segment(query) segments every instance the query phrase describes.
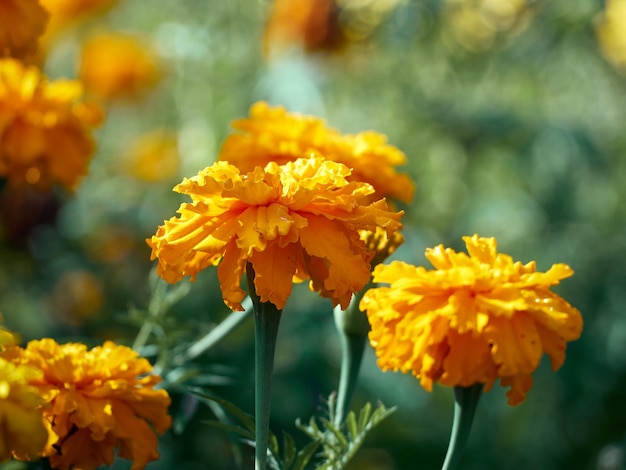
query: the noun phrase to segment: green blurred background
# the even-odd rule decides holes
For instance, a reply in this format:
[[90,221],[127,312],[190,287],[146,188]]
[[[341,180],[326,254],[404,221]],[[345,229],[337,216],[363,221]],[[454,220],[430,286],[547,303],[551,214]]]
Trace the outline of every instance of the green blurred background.
[[[568,346],[566,364],[555,374],[543,360],[526,401],[515,407],[506,406],[505,390],[498,386],[483,396],[461,469],[626,469],[626,208],[626,70],[602,49],[598,39],[605,6],[604,1],[445,1],[345,0],[338,2],[335,18],[345,34],[304,52],[287,48],[263,55],[264,34],[271,2],[248,0],[122,0],[109,11],[73,27],[55,42],[45,63],[50,77],[75,77],[81,41],[94,28],[139,34],[154,48],[164,72],[159,85],[140,101],[108,104],[106,122],[96,133],[98,148],[89,173],[74,196],[59,190],[43,197],[41,216],[12,233],[6,219],[0,247],[0,308],[7,326],[27,340],[46,336],[96,345],[106,338],[131,345],[144,319],[150,298],[150,251],[145,242],[184,200],[170,190],[180,180],[213,163],[232,120],[246,116],[250,105],[259,99],[325,118],[329,125],[347,133],[371,129],[383,133],[408,156],[407,168],[417,187],[413,203],[405,206],[405,244],[393,257],[425,266],[424,249],[442,243],[462,250],[462,235],[497,236],[500,250],[524,262],[536,260],[541,271],[558,262],[568,263],[577,273],[555,290],[582,311],[585,323],[582,338]],[[380,372],[368,348],[353,406],[379,400],[399,410],[371,434],[351,470],[438,469],[443,459],[451,426],[453,403],[452,390],[437,386],[429,394],[409,375]],[[302,446],[307,438],[293,425],[297,416],[304,420],[324,409],[324,400],[337,386],[340,355],[330,304],[298,286],[285,310],[278,340],[271,428],[277,435],[286,429]],[[161,439],[161,460],[148,466],[152,469],[238,469],[232,436],[205,423],[215,415],[172,385],[176,426]],[[253,324],[248,321],[211,351],[182,368],[164,370],[167,381],[198,385],[253,412]],[[214,269],[204,271],[185,297],[163,318],[151,319],[157,324],[144,352],[183,349],[226,317]],[[125,152],[137,136],[158,127],[176,134],[180,161],[174,173],[152,183],[124,170]],[[250,468],[249,453],[244,449],[243,468]],[[626,31],[626,13],[619,24]],[[114,468],[129,468],[123,461]]]

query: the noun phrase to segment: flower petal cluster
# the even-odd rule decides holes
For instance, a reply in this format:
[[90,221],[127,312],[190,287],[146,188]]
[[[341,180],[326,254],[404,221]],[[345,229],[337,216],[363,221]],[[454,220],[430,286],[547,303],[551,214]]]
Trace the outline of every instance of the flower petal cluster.
[[87,173],[89,159],[94,151],[95,145],[91,135],[92,128],[102,121],[102,112],[99,107],[78,101],[82,93],[81,85],[77,81],[61,80],[49,83],[37,68],[25,66],[13,59],[0,59],[0,177],[8,178],[12,183],[24,183],[45,188],[56,182],[70,189],[75,188],[81,177]]
[[43,454],[49,457],[52,467],[67,470],[71,468],[94,469],[103,464],[112,465],[117,447],[119,457],[133,460],[132,470],[143,469],[147,463],[158,458],[156,432],[161,433],[170,428],[171,420],[166,411],[171,401],[166,391],[152,388],[162,380],[158,376],[150,374],[152,367],[146,359],[138,357],[132,349],[109,342],[89,350],[84,344],[77,343],[57,344],[54,340],[48,338],[29,342],[26,348],[10,347],[2,355],[13,363],[27,365],[41,371],[43,375],[30,381],[31,385],[37,387],[49,407],[42,412],[51,433],[50,445]]
[[28,460],[38,456],[43,450],[48,440],[48,433],[44,425],[42,414],[42,409],[45,403],[38,389],[28,383],[34,380],[40,380],[42,373],[34,368],[14,364],[0,357],[0,461],[8,460],[13,457],[24,460]]
[[537,272],[535,262],[523,264],[504,254],[497,253],[495,238],[464,237],[469,255],[439,246],[426,250],[426,256],[436,269],[430,270],[400,262],[376,266],[374,273],[374,282],[389,283],[390,287],[377,287],[366,292],[359,307],[366,311],[371,324],[370,341],[376,351],[379,366],[384,370],[411,372],[419,378],[422,386],[430,391],[435,381],[448,386],[468,386],[483,382],[488,390],[499,377],[502,385],[511,387],[507,394],[510,404],[519,404],[532,386],[532,374],[544,353],[550,357],[553,370],[557,370],[564,362],[566,342],[579,338],[582,328],[582,318],[579,311],[549,289],[574,273],[566,264],[555,264],[546,272]]
[[236,166],[245,172],[251,171],[257,166],[263,167],[271,161],[281,164],[301,158],[316,155],[341,163],[352,169],[350,181],[360,181],[370,183],[376,191],[375,198],[387,197],[407,202],[411,200],[415,186],[407,175],[398,173],[394,167],[406,164],[406,156],[397,148],[388,144],[384,135],[371,131],[350,135],[343,135],[334,129],[327,127],[324,121],[316,117],[291,113],[281,107],[270,107],[266,102],[258,102],[251,107],[250,118],[233,121],[232,127],[237,131],[228,136],[224,142],[219,158]]
[[161,74],[159,65],[155,56],[150,51],[149,47],[138,38],[134,36],[117,33],[102,33],[87,40],[83,47],[78,75],[85,87],[86,91],[103,100],[111,100],[123,98],[140,98],[158,82]]
[[34,59],[38,46],[39,37],[44,33],[49,15],[42,7],[37,0],[1,0],[0,5],[0,57],[11,57],[23,60],[29,60]]
[[374,230],[380,225],[391,235],[402,227],[399,221],[402,212],[390,212],[384,199],[368,202],[374,190],[369,184],[349,181],[350,169],[338,163],[316,157],[308,159],[301,159],[281,165],[271,161],[265,168],[258,167],[246,174],[227,162],[219,162],[201,171],[198,175],[179,184],[173,190],[191,197],[193,203],[183,203],[178,211],[180,215],[165,222],[148,242],[152,249],[152,259],[159,259],[157,271],[167,282],[174,283],[186,276],[194,278],[205,267],[219,264],[218,275],[225,303],[233,310],[243,310],[241,303],[245,295],[240,285],[246,263],[251,263],[255,273],[254,286],[262,302],[272,302],[279,310],[283,308],[291,292],[294,280],[310,280],[310,288],[345,308],[354,292],[361,290],[370,279],[370,271],[366,244],[360,239],[359,230]]

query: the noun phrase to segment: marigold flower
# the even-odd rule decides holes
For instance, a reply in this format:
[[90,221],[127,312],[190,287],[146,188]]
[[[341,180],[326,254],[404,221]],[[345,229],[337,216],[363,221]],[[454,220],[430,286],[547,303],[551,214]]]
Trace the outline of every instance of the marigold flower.
[[218,162],[175,187],[174,191],[189,195],[193,202],[181,204],[179,217],[174,217],[158,228],[157,234],[147,241],[152,249],[151,259],[159,258],[157,272],[167,281],[173,284],[187,275],[194,280],[199,271],[211,265],[219,264],[218,275],[225,303],[233,310],[243,310],[241,303],[245,295],[240,285],[246,262],[252,263],[255,274],[255,289],[262,302],[270,302],[282,310],[291,292],[293,280],[310,279],[310,288],[345,308],[354,292],[361,290],[371,277],[365,242],[359,238],[359,230],[375,230],[378,225],[391,234],[400,229],[400,212],[390,212],[384,199],[371,203],[369,199],[374,190],[369,184],[349,181],[350,169],[344,165],[319,158],[299,159],[281,166],[271,161],[263,170],[260,166],[248,173],[241,173],[239,169],[226,162]]
[[2,355],[13,363],[29,365],[43,372],[42,377],[30,380],[31,384],[39,389],[42,397],[51,405],[42,413],[51,431],[51,443],[43,454],[49,457],[52,467],[63,470],[74,469],[94,469],[103,464],[112,465],[117,447],[119,457],[133,460],[132,470],[143,469],[147,463],[158,458],[156,432],[161,433],[170,427],[171,419],[166,412],[171,400],[165,390],[153,390],[154,385],[160,382],[160,377],[150,374],[152,367],[146,359],[138,357],[132,349],[107,341],[101,346],[88,350],[85,345],[77,343],[57,344],[53,339],[45,339],[29,342],[25,349],[17,347],[8,348]]
[[389,197],[409,203],[415,187],[407,175],[397,173],[394,167],[406,164],[406,156],[397,148],[388,144],[385,136],[373,131],[364,132],[354,135],[343,135],[337,131],[326,126],[324,121],[315,117],[290,113],[281,107],[270,107],[266,102],[258,102],[250,108],[250,118],[233,121],[232,127],[238,131],[226,137],[218,159],[227,161],[245,172],[251,171],[257,166],[264,166],[271,161],[281,164],[312,155],[319,155],[330,160],[342,163],[353,170],[349,181],[361,181],[369,183],[375,188],[375,198]]
[[37,50],[39,37],[44,33],[49,15],[42,7],[37,0],[0,0],[0,57],[12,57],[23,60],[33,60]]
[[104,100],[110,100],[122,98],[139,98],[156,84],[161,76],[157,60],[148,47],[137,38],[129,35],[117,33],[106,33],[97,35],[86,41],[82,51],[78,75],[84,84],[87,91]]
[[49,83],[37,68],[24,66],[14,59],[0,59],[0,177],[6,177],[14,182],[47,187],[56,181],[71,190],[77,185],[81,177],[86,174],[90,157],[94,150],[95,145],[91,135],[92,128],[101,122],[102,113],[99,107],[79,102],[82,92],[80,84],[76,81],[60,80]]
[[381,263],[395,252],[400,245],[404,242],[404,237],[399,231],[389,235],[385,230],[378,226],[374,231],[360,231],[360,237],[365,242],[368,255],[372,268]]
[[550,287],[574,273],[566,264],[555,264],[546,272],[537,272],[535,262],[520,264],[507,255],[497,253],[495,238],[464,237],[469,255],[439,246],[426,250],[426,256],[437,270],[429,270],[399,262],[377,266],[373,272],[375,282],[389,283],[390,287],[377,287],[366,292],[359,307],[366,311],[371,324],[370,341],[376,351],[379,366],[384,370],[412,371],[425,389],[431,391],[434,380],[446,386],[469,386],[476,383],[484,383],[488,391],[499,376],[501,385],[511,387],[507,394],[510,404],[519,404],[533,385],[531,374],[537,367],[544,352],[550,357],[553,370],[557,370],[564,362],[566,342],[578,339],[582,329],[582,319],[579,311],[557,295],[550,291]]
[[626,29],[624,26],[626,22],[626,0],[607,0],[604,12],[599,18],[596,31],[601,51],[605,58],[615,66],[626,71]]
[[48,439],[48,433],[44,425],[41,409],[45,403],[38,389],[28,384],[30,381],[39,379],[43,373],[31,367],[16,365],[0,358],[0,461],[8,460],[13,457],[25,460],[38,456],[43,449]]

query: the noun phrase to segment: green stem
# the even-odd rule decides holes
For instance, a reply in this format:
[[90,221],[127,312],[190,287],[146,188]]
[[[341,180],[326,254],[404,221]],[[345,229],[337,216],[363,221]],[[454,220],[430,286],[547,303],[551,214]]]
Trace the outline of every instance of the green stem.
[[261,302],[255,291],[254,282],[254,271],[252,266],[249,262],[246,267],[249,293],[252,299],[255,319],[255,443],[255,470],[265,470],[267,465],[267,451],[269,439],[269,430],[271,399],[271,390],[274,356],[279,324],[282,311],[270,302]]
[[334,310],[334,320],[340,336],[341,351],[342,355],[336,410],[333,421],[336,426],[341,425],[346,418],[357,382],[368,333],[370,327],[365,313],[360,311],[358,306],[363,292],[354,296],[348,308],[343,312],[338,306]]
[[454,387],[455,403],[453,425],[448,450],[441,470],[455,470],[461,459],[462,454],[468,439],[476,409],[483,389],[483,383],[478,383],[468,387]]

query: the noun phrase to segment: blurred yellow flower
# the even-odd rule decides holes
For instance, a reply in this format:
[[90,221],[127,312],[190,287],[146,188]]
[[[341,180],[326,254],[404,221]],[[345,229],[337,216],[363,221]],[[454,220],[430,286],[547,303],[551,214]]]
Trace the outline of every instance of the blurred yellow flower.
[[607,0],[604,12],[599,18],[597,25],[597,36],[602,53],[606,59],[618,68],[626,71],[626,0]]
[[372,131],[364,132],[354,135],[343,135],[337,131],[326,126],[324,121],[312,116],[289,113],[282,107],[270,107],[266,102],[258,102],[251,107],[250,118],[233,121],[232,127],[237,131],[227,137],[220,152],[219,158],[236,166],[244,172],[252,171],[257,166],[263,166],[272,161],[281,164],[301,158],[316,155],[341,163],[353,169],[349,181],[358,181],[370,183],[375,190],[374,198],[387,197],[410,202],[415,187],[407,175],[397,173],[395,167],[406,163],[406,156],[397,148],[388,144],[385,136]]
[[56,182],[70,189],[74,189],[87,171],[90,157],[95,147],[91,134],[92,128],[102,121],[102,112],[99,107],[78,101],[83,91],[77,81],[61,80],[49,82],[36,67],[26,67],[14,59],[0,59],[0,177],[4,177],[15,183],[22,183],[47,188]]
[[446,0],[444,11],[452,35],[465,48],[472,51],[482,51],[492,47],[498,35],[519,33],[527,27],[533,15],[532,3],[527,0]]
[[37,0],[0,0],[0,57],[11,57],[26,61],[30,61],[35,58],[39,39],[45,31],[49,15],[42,7]]
[[30,381],[41,380],[42,372],[27,366],[16,365],[0,358],[0,461],[8,460],[13,457],[23,460],[29,460],[36,457],[43,451],[48,439],[48,433],[44,425],[42,414],[42,409],[45,403],[39,391],[36,387],[29,385]]
[[133,36],[119,33],[102,33],[88,39],[84,44],[80,60],[78,75],[84,84],[86,91],[104,100],[112,100],[122,98],[139,98],[156,85],[160,78],[161,72],[156,56],[152,53],[149,47],[138,38]]
[[502,385],[511,387],[507,394],[510,405],[521,403],[532,386],[531,374],[537,367],[544,352],[550,357],[553,370],[557,370],[564,362],[566,342],[578,339],[582,329],[582,319],[579,311],[560,297],[550,291],[550,287],[574,273],[566,264],[555,264],[545,273],[536,271],[535,261],[524,265],[507,255],[497,253],[495,238],[464,237],[469,256],[440,246],[426,250],[426,256],[437,270],[429,270],[399,262],[377,266],[374,271],[374,282],[389,283],[390,287],[377,287],[366,292],[360,306],[362,310],[366,310],[371,324],[370,341],[376,351],[379,366],[384,370],[412,371],[425,389],[431,391],[434,380],[446,386],[467,386],[483,382],[489,390],[498,376]]
[[120,457],[132,460],[132,470],[143,469],[147,463],[158,458],[156,432],[162,433],[170,427],[171,419],[166,411],[171,401],[166,391],[152,388],[161,381],[160,377],[151,374],[152,367],[146,359],[138,357],[134,350],[107,341],[101,346],[87,350],[85,345],[78,343],[57,344],[54,340],[46,338],[38,341],[30,341],[26,348],[12,347],[3,352],[4,357],[14,363],[27,365],[43,371],[43,376],[29,382],[40,390],[44,400],[51,405],[44,412],[44,417],[48,424],[51,435],[50,443],[44,454],[50,458],[51,467],[63,470],[76,469],[94,469],[103,464],[110,465],[114,462],[116,448]]
[[140,180],[151,182],[160,182],[171,178],[177,174],[180,166],[180,156],[178,148],[178,141],[176,135],[165,129],[156,129],[141,135],[130,144],[123,157],[122,165],[126,173]]
[[255,273],[254,286],[262,302],[270,302],[282,310],[291,292],[293,281],[310,279],[310,288],[346,308],[353,293],[361,290],[370,279],[370,270],[365,243],[359,237],[359,230],[374,230],[380,225],[390,234],[400,229],[399,217],[403,214],[390,212],[384,199],[370,204],[373,189],[369,184],[347,181],[351,171],[347,166],[319,158],[299,159],[281,166],[271,161],[263,170],[260,166],[247,174],[226,162],[218,162],[175,187],[174,191],[189,195],[193,202],[181,204],[179,217],[174,217],[158,228],[157,234],[147,241],[152,249],[152,259],[160,258],[157,272],[167,281],[173,284],[187,275],[194,280],[199,271],[211,265],[219,264],[218,275],[225,303],[233,310],[243,310],[241,303],[245,295],[240,285],[246,262],[252,263]]

